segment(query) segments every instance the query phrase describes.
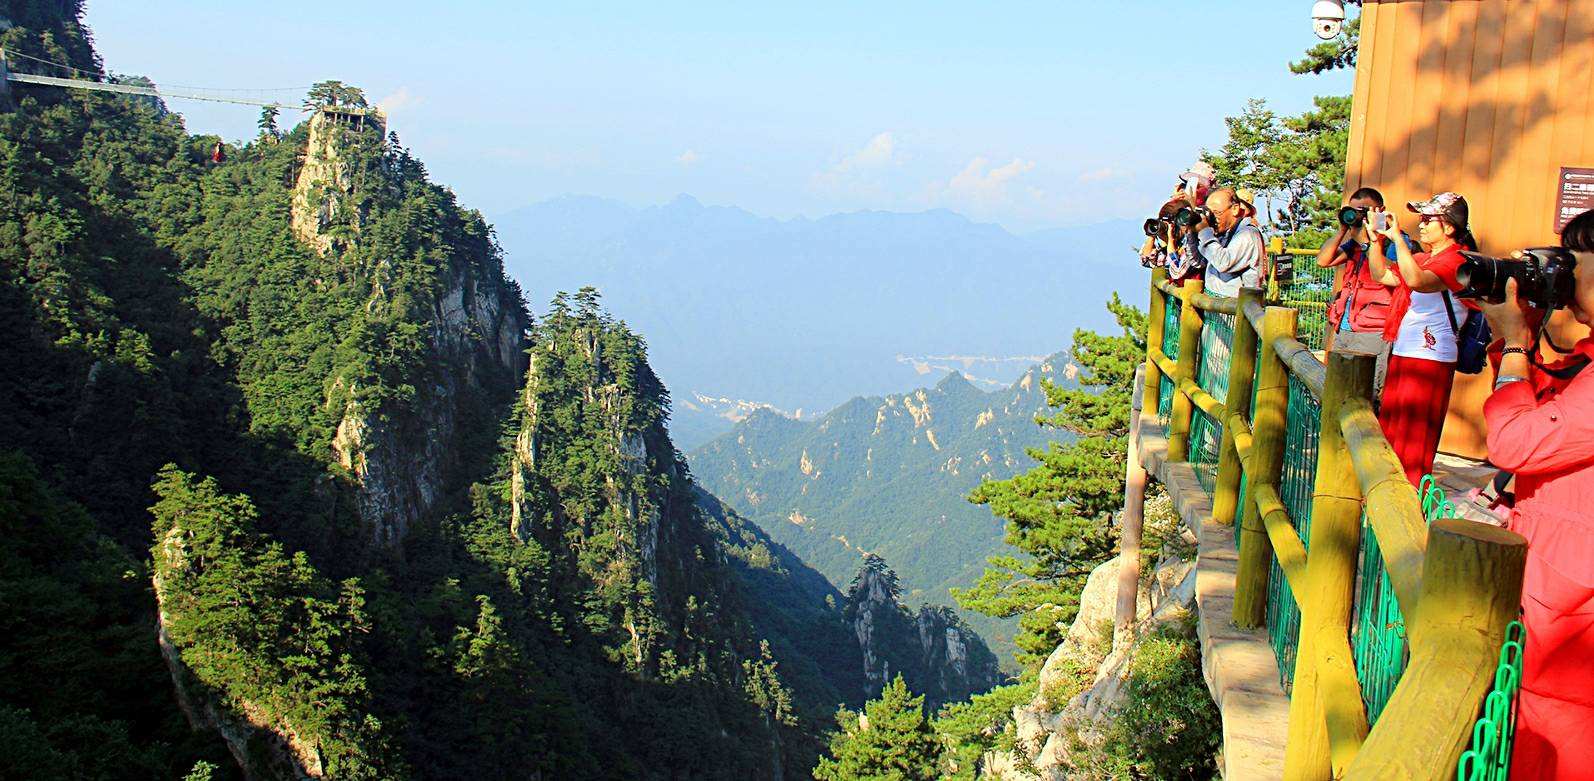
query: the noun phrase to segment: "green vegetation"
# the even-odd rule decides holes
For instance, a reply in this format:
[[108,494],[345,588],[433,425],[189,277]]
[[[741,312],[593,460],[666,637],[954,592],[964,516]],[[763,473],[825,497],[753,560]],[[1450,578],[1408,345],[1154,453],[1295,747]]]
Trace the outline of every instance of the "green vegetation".
[[[1047,412],[1043,378],[1069,386],[1067,354],[1050,356],[1009,388],[983,393],[961,375],[950,373],[933,387],[891,396],[853,399],[812,422],[793,420],[768,411],[755,412],[731,431],[690,453],[693,472],[708,488],[839,585],[850,582],[865,550],[883,556],[900,576],[907,601],[950,604],[949,588],[974,584],[984,559],[1002,552],[1000,529],[988,510],[964,502],[964,496],[984,479],[1007,477],[1022,469],[1026,449],[1044,444],[1050,435],[1033,424],[1034,416]],[[1004,659],[1010,657],[1012,622],[971,615],[968,620]]]
[[1055,414],[1036,418],[1043,428],[1060,430],[1079,439],[1029,451],[1037,466],[1010,479],[984,482],[969,495],[970,501],[987,506],[1007,523],[1005,541],[1022,555],[996,555],[973,588],[953,590],[961,606],[992,616],[1019,617],[1018,658],[1027,670],[1034,671],[1060,642],[1077,608],[1079,591],[1092,568],[1112,557],[1116,538],[1108,524],[1111,514],[1122,507],[1124,456],[1134,372],[1144,355],[1145,315],[1115,298],[1107,304],[1123,329],[1120,335],[1107,336],[1084,330],[1076,331],[1072,354],[1080,367],[1079,388],[1070,388],[1047,382],[1044,389]]
[[1200,652],[1193,621],[1164,626],[1139,642],[1131,667],[1125,697],[1109,716],[1108,725],[1099,745],[1079,748],[1075,753],[1079,779],[1203,780],[1218,777],[1215,757],[1222,743],[1222,725],[1202,677]]
[[868,703],[862,716],[844,709],[836,715],[841,731],[831,741],[830,754],[815,767],[814,777],[823,781],[932,781],[938,777],[942,747],[923,713],[923,697],[912,695],[899,675],[883,691],[879,698]]

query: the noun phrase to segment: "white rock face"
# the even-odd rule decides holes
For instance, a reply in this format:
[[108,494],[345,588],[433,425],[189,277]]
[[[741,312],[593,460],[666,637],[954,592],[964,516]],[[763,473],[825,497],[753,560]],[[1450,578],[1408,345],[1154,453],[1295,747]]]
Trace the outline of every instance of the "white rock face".
[[[1019,746],[1030,759],[1034,772],[1025,769],[1019,758],[997,752],[984,757],[982,777],[1010,781],[1065,781],[1073,776],[1069,748],[1074,736],[1088,743],[1097,740],[1116,706],[1123,701],[1135,647],[1133,643],[1114,649],[1104,638],[1103,627],[1111,627],[1115,611],[1117,574],[1122,559],[1116,557],[1092,570],[1080,598],[1080,609],[1063,643],[1051,653],[1041,670],[1036,698],[1012,711]],[[1137,601],[1135,637],[1143,636],[1162,624],[1179,620],[1194,607],[1195,562],[1171,556],[1161,560],[1148,580],[1143,579]],[[1063,683],[1080,664],[1095,666],[1096,674],[1091,685],[1064,704],[1050,703],[1046,693]]]

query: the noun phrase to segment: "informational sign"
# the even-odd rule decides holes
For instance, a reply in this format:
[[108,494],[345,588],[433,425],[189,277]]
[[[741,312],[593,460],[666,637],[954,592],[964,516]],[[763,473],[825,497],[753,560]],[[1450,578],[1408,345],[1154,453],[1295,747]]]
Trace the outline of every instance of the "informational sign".
[[1583,212],[1594,208],[1594,168],[1562,167],[1560,173],[1554,232],[1559,235],[1570,220]]

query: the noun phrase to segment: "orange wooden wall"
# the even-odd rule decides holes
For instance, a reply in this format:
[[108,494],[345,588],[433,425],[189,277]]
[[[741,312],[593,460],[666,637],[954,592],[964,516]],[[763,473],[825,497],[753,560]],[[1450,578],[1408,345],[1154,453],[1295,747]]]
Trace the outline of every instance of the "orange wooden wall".
[[[1368,0],[1364,3],[1347,162],[1346,192],[1368,185],[1382,190],[1391,207],[1447,190],[1459,192],[1469,201],[1473,229],[1486,253],[1559,243],[1553,231],[1559,170],[1563,166],[1594,167],[1594,15],[1594,0]],[[1457,377],[1441,450],[1476,457],[1483,455],[1482,403],[1489,391],[1490,374]],[[1582,335],[1575,323],[1562,325],[1563,338]]]

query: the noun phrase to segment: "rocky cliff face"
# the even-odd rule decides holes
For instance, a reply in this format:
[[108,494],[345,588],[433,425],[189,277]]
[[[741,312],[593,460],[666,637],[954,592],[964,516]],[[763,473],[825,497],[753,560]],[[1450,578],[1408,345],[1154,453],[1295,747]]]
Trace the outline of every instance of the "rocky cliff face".
[[426,324],[421,376],[410,377],[416,391],[407,409],[360,401],[360,383],[336,378],[328,403],[342,403],[342,416],[330,445],[332,456],[358,481],[360,513],[376,545],[395,546],[412,524],[431,509],[446,488],[448,470],[456,463],[462,406],[471,394],[491,396],[525,371],[524,334],[529,325],[515,287],[508,281],[490,247],[471,244],[434,246],[430,300],[415,301],[390,289],[393,265],[400,261],[365,246],[370,224],[382,215],[372,192],[392,187],[390,167],[376,161],[385,150],[385,120],[377,111],[316,111],[308,124],[308,139],[292,194],[291,227],[296,237],[343,272],[368,279],[367,312],[389,311]]
[[858,642],[862,657],[866,699],[877,696],[884,685],[900,673],[913,691],[923,693],[932,705],[963,699],[987,690],[1004,681],[995,656],[977,634],[965,626],[954,609],[924,604],[915,615],[902,604],[897,576],[880,557],[869,555],[850,588],[843,604],[843,614]]
[[984,777],[1004,781],[1061,781],[1094,776],[1081,768],[1092,748],[1100,743],[1104,731],[1124,700],[1138,641],[1163,626],[1187,619],[1195,604],[1195,566],[1192,535],[1179,524],[1166,493],[1147,501],[1148,537],[1157,518],[1170,526],[1162,554],[1148,572],[1143,568],[1134,629],[1113,638],[1113,629],[1118,572],[1123,558],[1115,558],[1093,569],[1081,593],[1079,610],[1063,643],[1053,650],[1041,669],[1035,697],[1012,710],[1020,756],[999,752],[984,757]]

